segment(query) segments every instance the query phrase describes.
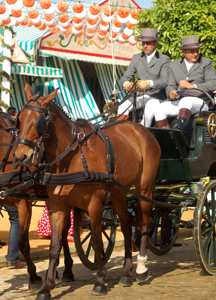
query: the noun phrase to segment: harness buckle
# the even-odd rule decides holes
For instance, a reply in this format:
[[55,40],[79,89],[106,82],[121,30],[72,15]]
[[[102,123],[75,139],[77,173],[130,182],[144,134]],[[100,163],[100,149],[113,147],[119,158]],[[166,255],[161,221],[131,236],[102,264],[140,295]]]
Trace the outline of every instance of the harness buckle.
[[77,138],[81,140],[83,140],[85,137],[85,133],[83,132],[79,132],[81,133],[77,133]]

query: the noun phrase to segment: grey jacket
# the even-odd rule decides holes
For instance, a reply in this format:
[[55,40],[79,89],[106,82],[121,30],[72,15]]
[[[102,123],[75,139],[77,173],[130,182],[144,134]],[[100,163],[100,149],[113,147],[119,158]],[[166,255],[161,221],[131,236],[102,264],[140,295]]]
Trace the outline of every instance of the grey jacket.
[[154,87],[145,89],[145,94],[152,96],[160,100],[164,100],[168,97],[166,97],[165,89],[168,83],[168,68],[170,61],[169,57],[160,53],[156,51],[155,55],[148,64],[147,61],[146,56],[142,53],[135,54],[132,59],[124,75],[120,80],[121,87],[127,81],[131,81],[137,72],[137,80],[152,80],[154,83]]
[[192,68],[188,72],[183,58],[176,61],[170,63],[169,70],[168,85],[166,89],[167,96],[169,99],[169,91],[174,90],[180,91],[179,84],[180,80],[186,80],[191,83],[196,85],[198,89],[206,92],[210,92],[216,89],[216,74],[214,69],[212,63],[211,59],[200,56],[197,62],[193,64]]

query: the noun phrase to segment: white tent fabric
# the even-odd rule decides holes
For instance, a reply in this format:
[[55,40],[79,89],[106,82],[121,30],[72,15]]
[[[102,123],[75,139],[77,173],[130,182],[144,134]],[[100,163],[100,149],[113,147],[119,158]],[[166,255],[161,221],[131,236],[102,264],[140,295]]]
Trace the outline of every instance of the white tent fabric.
[[[106,102],[108,102],[108,99],[111,94],[113,94],[114,86],[113,70],[113,66],[108,64],[105,64],[95,63],[95,66],[99,80],[101,88],[102,91]],[[127,68],[128,67],[124,66],[117,65],[116,67],[115,76],[116,84],[115,88],[120,99],[121,99],[126,95],[126,91],[122,91],[122,89],[120,85],[120,79],[123,75]]]
[[52,66],[53,67],[62,69],[63,78],[52,81],[43,85],[41,90],[43,95],[47,95],[56,88],[60,87],[55,100],[67,113],[68,113],[72,120],[76,120],[77,118],[81,118],[88,119],[100,113],[96,103],[85,81],[82,73],[78,65],[75,60],[66,61],[56,57],[50,57],[48,58],[43,58],[43,65],[48,67]]

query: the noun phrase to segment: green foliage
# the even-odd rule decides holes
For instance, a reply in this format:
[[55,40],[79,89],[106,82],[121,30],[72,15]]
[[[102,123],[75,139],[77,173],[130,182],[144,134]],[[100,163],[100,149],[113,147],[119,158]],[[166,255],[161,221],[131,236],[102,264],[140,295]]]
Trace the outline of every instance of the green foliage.
[[216,30],[216,2],[209,0],[153,0],[153,8],[141,11],[138,17],[142,28],[158,28],[158,33],[161,39],[157,47],[159,51],[171,57],[171,60],[175,60],[182,57],[182,52],[178,49],[181,44],[181,37],[196,35],[198,36],[199,42],[204,43],[204,46],[200,48],[200,53],[204,56],[212,59],[214,68],[216,69],[216,35],[214,34]]

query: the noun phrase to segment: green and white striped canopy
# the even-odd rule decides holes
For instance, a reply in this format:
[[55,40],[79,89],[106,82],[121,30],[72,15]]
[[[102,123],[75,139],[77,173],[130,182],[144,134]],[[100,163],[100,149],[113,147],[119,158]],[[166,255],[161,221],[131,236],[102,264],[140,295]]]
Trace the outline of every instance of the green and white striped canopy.
[[[11,67],[11,73],[13,78],[15,74],[16,75],[21,75],[30,76],[30,85],[33,81],[35,86],[38,86],[55,79],[61,78],[63,77],[61,69],[48,67],[31,65],[32,64],[16,64]],[[2,64],[0,62],[0,68],[2,68]]]

